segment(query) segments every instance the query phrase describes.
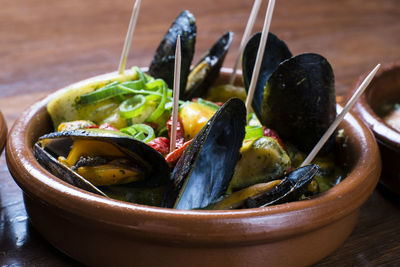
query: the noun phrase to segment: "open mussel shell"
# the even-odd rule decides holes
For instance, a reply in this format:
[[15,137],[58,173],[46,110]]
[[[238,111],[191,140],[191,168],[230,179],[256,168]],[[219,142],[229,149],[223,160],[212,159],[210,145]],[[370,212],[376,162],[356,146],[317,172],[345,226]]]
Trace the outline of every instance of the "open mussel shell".
[[[256,86],[252,103],[252,107],[258,118],[261,116],[261,107],[265,84],[270,76],[277,68],[282,61],[292,57],[292,55],[285,43],[272,33],[268,34],[267,42],[263,56],[263,58]],[[261,32],[258,32],[250,38],[245,47],[242,58],[243,79],[246,90],[249,89],[252,76],[261,36]]]
[[[164,185],[168,182],[170,173],[168,164],[167,163],[162,155],[151,147],[144,143],[120,132],[116,131],[93,129],[86,129],[84,130],[79,130],[60,132],[56,132],[45,135],[39,138],[38,144],[46,150],[51,155],[67,157],[71,146],[74,140],[78,139],[95,140],[110,143],[139,165],[144,172],[145,180],[132,182],[131,185],[149,187],[156,187]],[[55,163],[60,164],[56,159],[55,158]],[[53,168],[47,168],[50,170]]]
[[193,68],[190,73],[189,76],[186,89],[182,97],[183,100],[189,100],[195,97],[199,97],[203,96],[205,92],[215,81],[217,79],[224,60],[227,53],[233,37],[233,32],[226,32],[211,48],[199,61]]
[[37,143],[34,146],[34,155],[40,164],[44,167],[51,173],[57,177],[70,184],[77,187],[92,193],[107,197],[107,195],[83,177],[78,174],[62,164],[55,158]]
[[[336,104],[334,80],[334,76],[331,65],[323,56],[312,53],[306,53],[291,58],[281,63],[268,79],[263,97],[261,120],[262,124],[277,131],[283,139],[290,142],[305,153],[309,153],[335,119],[336,115]],[[334,136],[325,144],[324,151],[330,150],[334,144]]]
[[231,180],[245,133],[246,115],[246,109],[242,100],[235,98],[231,98],[221,107],[196,136],[186,150],[178,162],[172,174],[170,182],[167,186],[164,196],[162,206],[171,208],[182,209],[196,209],[205,207],[223,196]]
[[149,68],[149,74],[154,77],[163,79],[167,84],[169,88],[173,88],[174,67],[175,61],[176,42],[179,34],[181,37],[181,74],[180,79],[181,96],[186,86],[187,78],[190,72],[190,68],[194,53],[196,37],[196,22],[194,16],[188,11],[186,10],[181,12],[175,20],[162,40],[157,50]]
[[307,186],[318,172],[319,168],[318,165],[308,165],[297,169],[291,172],[286,176],[282,180],[279,184],[272,189],[251,197],[247,198],[238,208],[252,208],[263,207],[268,206],[274,204],[279,204],[292,201],[298,200],[305,191]]

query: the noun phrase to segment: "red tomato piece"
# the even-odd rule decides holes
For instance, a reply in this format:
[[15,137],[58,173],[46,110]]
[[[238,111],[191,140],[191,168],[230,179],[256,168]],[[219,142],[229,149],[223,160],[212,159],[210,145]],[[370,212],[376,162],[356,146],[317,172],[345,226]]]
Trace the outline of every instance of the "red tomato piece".
[[190,144],[192,140],[190,140],[186,142],[179,148],[178,148],[172,152],[168,154],[165,158],[168,164],[171,169],[175,166],[177,162],[180,158],[188,145]]
[[157,151],[165,156],[166,155],[169,153],[169,148],[170,142],[168,138],[164,137],[157,137],[147,143],[148,145],[152,147]]

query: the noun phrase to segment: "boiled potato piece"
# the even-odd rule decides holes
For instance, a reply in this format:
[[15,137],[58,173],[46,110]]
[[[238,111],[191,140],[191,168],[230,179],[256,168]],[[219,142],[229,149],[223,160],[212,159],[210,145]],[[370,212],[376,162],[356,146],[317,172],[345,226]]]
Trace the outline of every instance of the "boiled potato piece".
[[111,99],[92,104],[80,105],[76,103],[77,98],[82,95],[103,87],[111,82],[118,81],[122,82],[130,80],[136,80],[137,76],[135,70],[126,70],[124,75],[116,73],[111,73],[99,76],[73,84],[57,92],[47,105],[47,109],[52,119],[55,130],[61,122],[80,120],[89,120],[99,124],[102,121],[111,116],[118,109],[119,103],[118,101]]
[[236,166],[235,171],[228,189],[228,192],[236,191],[257,183],[264,183],[278,178],[284,175],[287,170],[291,165],[291,162],[289,157],[285,151],[275,139],[266,136],[256,139],[245,140],[240,151],[240,158]]

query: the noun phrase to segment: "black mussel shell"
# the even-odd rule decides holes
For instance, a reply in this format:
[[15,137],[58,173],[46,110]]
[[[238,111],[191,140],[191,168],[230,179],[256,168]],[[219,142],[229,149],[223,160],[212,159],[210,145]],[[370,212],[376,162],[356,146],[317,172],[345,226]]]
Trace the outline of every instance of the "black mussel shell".
[[[259,74],[256,86],[252,103],[252,107],[258,118],[260,118],[261,114],[262,98],[263,98],[264,88],[267,81],[270,76],[277,68],[282,61],[292,57],[292,55],[285,43],[272,33],[268,33],[268,37]],[[250,84],[261,37],[261,32],[255,34],[250,38],[245,47],[242,58],[243,79],[246,90],[248,91]]]
[[167,84],[169,88],[173,88],[174,67],[175,61],[175,56],[176,42],[179,34],[181,37],[181,72],[180,79],[181,96],[186,87],[186,83],[194,53],[196,37],[196,22],[194,16],[189,11],[185,10],[179,14],[162,40],[157,50],[149,68],[149,74],[154,77],[163,79]]
[[313,178],[317,173],[319,169],[318,165],[308,165],[297,169],[289,173],[286,177],[282,179],[281,183],[274,188],[258,195],[253,197],[248,198],[239,208],[250,208],[263,207],[268,206],[274,204],[279,204],[288,202],[298,200],[303,193],[305,192],[306,188]]
[[[97,140],[111,143],[113,144],[143,167],[146,179],[142,181],[133,182],[132,185],[150,187],[157,187],[166,184],[169,180],[169,167],[162,154],[161,154],[148,145],[127,135],[117,131],[94,129],[86,129],[80,130],[57,132],[47,134],[39,138],[39,142],[46,140],[46,149],[51,154],[60,155],[65,157],[68,155],[69,147],[71,146],[73,138],[81,138]],[[47,142],[50,138],[52,142]]]
[[[277,131],[282,138],[290,142],[305,153],[309,153],[335,119],[336,115],[336,103],[333,71],[328,61],[320,55],[311,53],[306,53],[291,58],[281,63],[268,79],[263,97],[261,120],[262,124]],[[334,137],[333,135],[324,148],[325,152],[331,150],[334,144]]]
[[37,143],[34,146],[34,155],[38,162],[44,167],[51,173],[57,177],[70,184],[77,187],[92,193],[107,197],[107,195],[83,177],[77,173],[68,168],[62,164]]
[[178,162],[172,174],[170,182],[167,186],[162,205],[164,207],[182,209],[196,209],[205,207],[223,196],[231,180],[245,133],[246,117],[246,110],[243,101],[237,98],[232,98],[223,105],[208,122],[190,144]]
[[192,83],[188,82],[188,86],[184,92],[183,96],[181,98],[184,100],[189,100],[195,97],[199,97],[203,96],[205,92],[215,81],[217,79],[224,60],[227,53],[233,37],[233,32],[226,32],[211,48],[199,61],[193,68],[189,76],[198,76],[201,72],[201,78],[194,78],[195,82]]

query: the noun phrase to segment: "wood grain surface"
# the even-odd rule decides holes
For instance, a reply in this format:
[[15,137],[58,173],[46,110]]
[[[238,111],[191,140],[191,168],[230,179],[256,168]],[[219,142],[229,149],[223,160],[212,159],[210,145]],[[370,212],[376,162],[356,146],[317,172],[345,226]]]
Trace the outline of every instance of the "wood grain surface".
[[[69,84],[92,76],[116,70],[134,1],[119,0],[0,0],[0,107],[10,128],[14,121],[24,109],[50,92]],[[369,71],[378,63],[389,63],[400,59],[400,2],[396,0],[278,0],[270,29],[287,43],[293,54],[312,52],[321,54],[329,60],[335,73],[337,96],[342,97],[360,74]],[[162,37],[177,14],[184,9],[190,10],[196,17],[198,29],[195,61],[226,31],[231,30],[236,34],[224,64],[225,67],[232,67],[253,1],[247,0],[143,0],[129,58],[128,65],[148,66]],[[400,201],[383,190],[376,190],[361,210],[359,221],[352,235],[338,250],[320,262],[316,266],[357,266],[400,265]],[[79,264],[56,250],[39,235],[30,224],[24,207],[21,191],[10,176],[3,154],[0,159],[0,264],[16,266],[67,266]],[[254,31],[260,31],[267,4],[264,0]]]

